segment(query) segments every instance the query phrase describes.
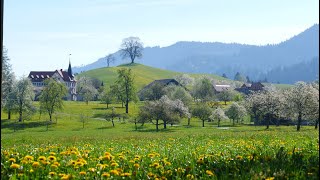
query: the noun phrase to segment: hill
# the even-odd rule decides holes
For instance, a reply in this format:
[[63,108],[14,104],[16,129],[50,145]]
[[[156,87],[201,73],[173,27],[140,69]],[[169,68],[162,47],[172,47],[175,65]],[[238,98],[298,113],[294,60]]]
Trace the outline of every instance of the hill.
[[[104,82],[104,84],[108,86],[113,83],[114,83],[117,77],[117,70],[123,68],[128,68],[132,69],[132,71],[135,77],[137,89],[139,90],[146,85],[157,79],[162,79],[173,78],[178,75],[183,74],[183,73],[160,69],[136,63],[132,64],[128,64],[120,65],[116,67],[108,67],[100,68],[83,72],[78,75],[78,78],[82,76],[94,77]],[[232,81],[225,78],[216,75],[208,74],[207,75],[217,80],[219,80]],[[194,74],[188,73],[192,77],[198,77],[205,74]]]
[[[316,24],[301,33],[289,39],[278,44],[259,46],[234,43],[208,42],[178,42],[170,46],[164,47],[145,47],[142,58],[135,61],[150,66],[180,72],[217,74],[221,75],[224,73],[231,78],[238,72],[250,77],[251,80],[260,80],[266,78],[268,73],[272,71],[276,78],[271,78],[274,83],[278,82],[283,83],[299,81],[300,79],[291,77],[291,79],[277,78],[277,69],[289,67],[301,63],[309,63],[313,59],[319,56],[319,25]],[[105,57],[100,59],[88,65],[81,67],[75,67],[73,72],[79,72],[106,66]],[[123,64],[119,52],[115,52],[114,55],[117,60],[115,65]],[[313,81],[317,75],[315,72],[310,76],[304,75],[299,72],[302,76],[309,77],[305,81]]]
[[[151,82],[158,79],[162,79],[173,78],[178,75],[184,74],[184,73],[161,69],[148,66],[137,63],[133,64],[125,64],[114,67],[107,67],[95,69],[80,73],[77,77],[78,78],[85,76],[96,78],[104,82],[105,85],[108,86],[115,82],[117,75],[117,70],[123,68],[131,68],[135,77],[136,86],[138,91]],[[220,76],[212,74],[207,74],[185,73],[194,78],[197,78],[206,75],[212,78],[217,81],[221,81],[226,82],[235,86],[239,86],[243,83],[236,81],[231,80]],[[290,85],[284,84],[272,84],[275,86],[281,88],[286,87],[290,87]],[[270,86],[270,83],[266,84]]]

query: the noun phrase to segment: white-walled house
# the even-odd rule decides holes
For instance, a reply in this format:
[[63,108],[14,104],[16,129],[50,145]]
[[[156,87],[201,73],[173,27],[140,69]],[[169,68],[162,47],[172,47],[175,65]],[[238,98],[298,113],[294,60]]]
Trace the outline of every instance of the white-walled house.
[[69,100],[76,101],[77,94],[76,90],[77,82],[75,79],[73,74],[72,73],[71,64],[69,61],[69,64],[68,71],[63,71],[62,69],[53,71],[31,71],[28,76],[28,77],[31,81],[34,87],[35,95],[35,97],[36,101],[41,92],[44,86],[44,80],[49,79],[47,78],[52,78],[65,84],[68,90],[68,94],[65,100]]

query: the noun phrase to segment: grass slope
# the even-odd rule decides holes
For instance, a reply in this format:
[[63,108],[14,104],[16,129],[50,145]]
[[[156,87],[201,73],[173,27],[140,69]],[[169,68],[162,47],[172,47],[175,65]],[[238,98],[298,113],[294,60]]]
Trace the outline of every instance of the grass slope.
[[[114,83],[117,77],[117,70],[123,68],[128,68],[132,69],[133,72],[135,77],[136,85],[138,91],[148,84],[155,80],[160,79],[175,78],[173,77],[184,73],[165,70],[144,65],[136,63],[132,63],[134,64],[128,64],[120,65],[116,67],[110,67],[100,68],[84,72],[78,75],[78,77],[84,76],[93,77],[98,79],[104,82],[104,83],[107,87],[113,83]],[[221,80],[228,80],[220,76],[208,74],[206,74],[214,78],[214,79]],[[205,74],[192,74],[189,73],[190,76],[195,78]]]

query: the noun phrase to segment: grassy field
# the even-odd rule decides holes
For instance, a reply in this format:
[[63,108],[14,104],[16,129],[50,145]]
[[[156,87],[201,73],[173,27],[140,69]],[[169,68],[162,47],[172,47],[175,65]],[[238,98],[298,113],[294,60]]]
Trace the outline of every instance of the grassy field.
[[[15,123],[15,115],[12,120],[5,119],[7,114],[1,114],[1,179],[134,179],[319,179],[319,132],[311,126],[303,126],[299,133],[294,126],[272,126],[266,131],[264,126],[238,125],[234,128],[229,121],[223,121],[223,127],[218,128],[214,122],[206,122],[205,127],[201,127],[201,121],[197,119],[192,119],[190,128],[184,118],[180,124],[168,127],[156,133],[154,124],[146,124],[142,127],[138,124],[138,130],[130,120],[115,120],[115,128],[110,122],[102,118],[105,113],[111,109],[106,109],[106,105],[90,101],[88,106],[82,102],[66,102],[64,111],[57,114],[52,123],[47,127],[46,123],[47,115],[35,114],[33,119],[20,123]],[[133,117],[141,104],[130,104],[129,111]],[[119,113],[125,112],[120,104],[113,105]],[[85,116],[85,123],[81,122],[80,114]]]
[[[84,76],[93,77],[98,79],[104,82],[105,85],[108,86],[115,82],[115,81],[117,77],[117,70],[123,68],[131,68],[135,76],[136,86],[138,91],[148,84],[155,80],[160,79],[164,79],[173,78],[178,75],[183,74],[183,73],[176,72],[152,67],[143,65],[141,64],[135,63],[133,64],[128,64],[122,65],[115,67],[110,67],[100,68],[84,72],[78,75],[79,77]],[[230,81],[220,76],[207,74],[209,76],[219,80],[225,80]],[[205,74],[188,74],[192,77],[199,77]]]

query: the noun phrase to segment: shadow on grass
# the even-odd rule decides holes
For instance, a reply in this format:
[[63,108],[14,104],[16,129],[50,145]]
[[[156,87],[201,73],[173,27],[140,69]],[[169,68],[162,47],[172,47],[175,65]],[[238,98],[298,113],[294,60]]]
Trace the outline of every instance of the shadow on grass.
[[110,108],[93,108],[91,109],[98,110],[108,110],[113,108],[108,107]]
[[167,129],[169,128],[165,129],[159,129],[158,132],[155,128],[149,129],[151,128],[140,128],[142,127],[139,128],[136,130],[137,129],[133,129],[129,132],[143,132],[141,133],[145,132],[160,133],[171,133],[176,131],[173,129]]
[[49,123],[48,126],[55,124],[57,123],[53,122],[42,121],[36,122],[17,122],[13,120],[1,120],[1,129],[19,130],[23,130],[27,128],[33,128],[42,127],[46,127],[47,125],[47,123]]
[[105,126],[107,127],[103,127],[95,128],[100,130],[107,129],[111,129],[115,127],[109,126]]

